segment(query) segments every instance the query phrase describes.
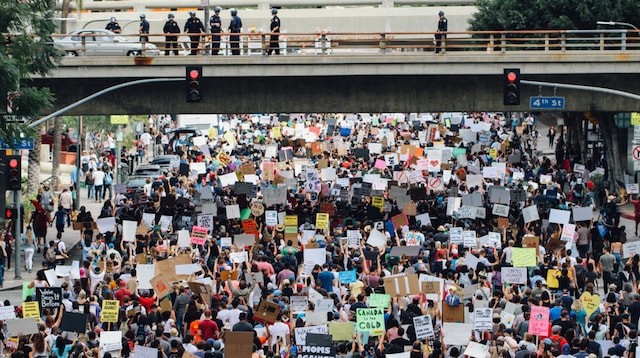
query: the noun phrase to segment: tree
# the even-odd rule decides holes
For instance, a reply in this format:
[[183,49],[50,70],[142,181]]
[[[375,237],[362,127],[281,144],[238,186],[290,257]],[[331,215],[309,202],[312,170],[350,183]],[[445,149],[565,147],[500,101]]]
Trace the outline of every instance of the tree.
[[[562,29],[582,30],[595,29],[597,21],[614,21],[640,25],[640,8],[636,0],[601,1],[595,0],[477,0],[478,10],[469,21],[471,31],[547,30]],[[623,183],[623,170],[626,158],[621,157],[617,146],[620,129],[616,128],[611,113],[596,113],[600,129],[603,134],[607,152],[607,162],[609,166],[609,182],[614,187],[618,187],[619,183]],[[583,118],[571,122],[576,133],[582,133],[580,128]],[[569,118],[570,114],[565,114],[564,118]]]
[[[11,95],[10,112],[5,111],[5,105],[0,105],[0,115],[10,114],[29,121],[39,117],[42,110],[52,106],[54,98],[48,88],[38,88],[30,87],[30,79],[37,75],[41,76],[47,74],[55,68],[61,57],[61,52],[55,49],[51,35],[55,29],[55,25],[51,17],[50,4],[48,0],[5,0],[0,3],[0,96]],[[11,143],[11,139],[23,136],[30,137],[36,137],[40,133],[24,124],[12,124],[0,129],[0,138],[7,143]],[[34,156],[30,156],[29,166],[30,172],[39,173],[39,157]],[[33,164],[35,170],[30,170]],[[32,161],[33,157],[37,160]]]

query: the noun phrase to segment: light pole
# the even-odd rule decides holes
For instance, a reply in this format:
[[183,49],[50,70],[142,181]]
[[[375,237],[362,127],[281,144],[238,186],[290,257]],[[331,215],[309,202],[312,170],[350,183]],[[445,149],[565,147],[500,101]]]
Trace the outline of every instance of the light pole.
[[596,25],[609,26],[627,26],[632,28],[635,30],[639,30],[636,26],[630,23],[613,21],[597,21]]

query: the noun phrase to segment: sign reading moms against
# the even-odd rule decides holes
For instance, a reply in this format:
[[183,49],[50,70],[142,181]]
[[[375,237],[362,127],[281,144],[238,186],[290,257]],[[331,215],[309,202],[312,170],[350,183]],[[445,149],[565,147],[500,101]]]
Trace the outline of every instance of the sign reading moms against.
[[62,288],[57,287],[46,288],[42,287],[35,288],[36,298],[40,305],[41,312],[46,308],[59,308],[61,304],[62,296]]
[[357,309],[356,324],[357,330],[360,332],[370,332],[372,336],[378,335],[384,333],[385,329],[384,318],[384,309],[380,307],[375,308],[361,308]]
[[102,322],[118,322],[119,306],[120,302],[117,300],[103,300],[102,305]]

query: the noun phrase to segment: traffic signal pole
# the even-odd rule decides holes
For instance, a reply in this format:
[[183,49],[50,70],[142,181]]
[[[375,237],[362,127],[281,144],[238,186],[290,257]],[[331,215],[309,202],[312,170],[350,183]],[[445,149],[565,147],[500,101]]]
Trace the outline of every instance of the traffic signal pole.
[[21,228],[22,224],[21,215],[21,190],[13,190],[14,196],[14,204],[16,208],[16,216],[14,220],[14,232],[15,252],[15,280],[21,280],[21,271],[20,267],[22,263],[20,258],[21,256]]

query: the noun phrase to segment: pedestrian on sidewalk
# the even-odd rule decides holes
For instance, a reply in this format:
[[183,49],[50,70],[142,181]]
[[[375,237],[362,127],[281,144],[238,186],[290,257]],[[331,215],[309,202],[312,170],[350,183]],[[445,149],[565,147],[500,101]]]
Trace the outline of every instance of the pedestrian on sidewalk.
[[[3,288],[4,276],[4,270],[6,259],[6,253],[4,248],[1,244],[0,247],[0,288]],[[0,235],[0,240],[4,241],[5,237],[5,233],[3,231]]]
[[49,224],[49,218],[44,210],[35,210],[32,214],[30,222],[33,227],[38,246],[37,251],[39,254],[41,251],[41,247],[46,244],[47,231]]
[[62,233],[64,232],[64,228],[66,219],[66,213],[62,206],[60,204],[54,216],[55,217],[55,221],[57,232],[56,238],[61,239]]
[[25,234],[23,232],[22,242],[24,247],[25,257],[25,268],[30,274],[32,271],[33,262],[34,252],[35,254],[34,235],[31,226],[27,226]]

